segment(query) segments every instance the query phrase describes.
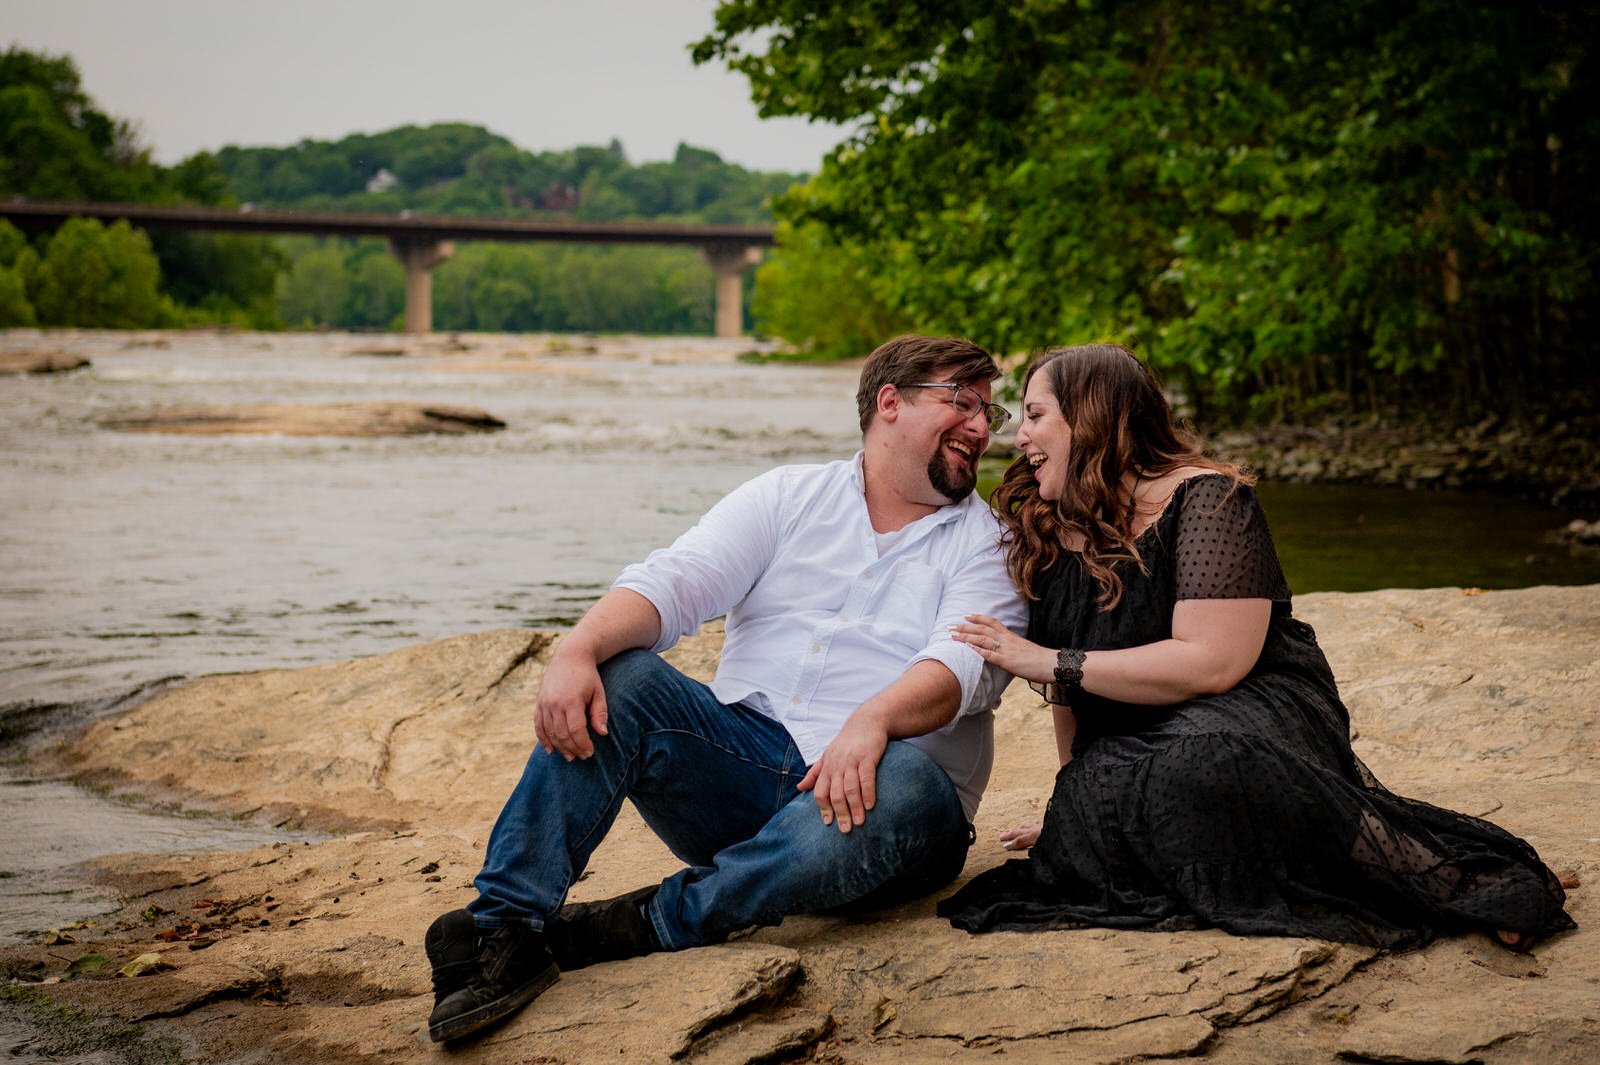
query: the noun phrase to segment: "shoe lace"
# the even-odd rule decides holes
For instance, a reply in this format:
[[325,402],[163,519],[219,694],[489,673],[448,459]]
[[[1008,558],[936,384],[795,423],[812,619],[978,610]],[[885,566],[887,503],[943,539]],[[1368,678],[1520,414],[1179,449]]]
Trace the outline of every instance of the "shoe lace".
[[433,990],[436,998],[441,998],[470,985],[479,971],[479,961],[476,957],[465,960],[443,963],[434,967],[432,974]]
[[482,936],[480,940],[479,953],[475,961],[475,971],[491,983],[502,979],[504,969],[511,964],[525,937],[523,930],[516,926],[509,924]]

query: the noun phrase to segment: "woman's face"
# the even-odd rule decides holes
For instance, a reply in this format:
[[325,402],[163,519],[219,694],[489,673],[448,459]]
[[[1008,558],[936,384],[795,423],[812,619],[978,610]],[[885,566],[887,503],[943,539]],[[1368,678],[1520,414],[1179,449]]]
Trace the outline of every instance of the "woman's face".
[[1068,458],[1072,433],[1045,373],[1041,371],[1034,374],[1028,385],[1024,399],[1021,423],[1015,438],[1016,446],[1032,465],[1041,498],[1052,501],[1060,499],[1064,493]]

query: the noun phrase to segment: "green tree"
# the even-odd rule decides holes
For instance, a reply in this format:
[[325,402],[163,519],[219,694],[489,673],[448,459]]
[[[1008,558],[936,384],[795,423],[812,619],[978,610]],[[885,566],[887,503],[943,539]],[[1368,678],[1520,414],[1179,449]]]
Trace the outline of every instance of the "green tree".
[[861,244],[835,242],[824,227],[814,223],[803,226],[781,225],[778,231],[779,246],[756,270],[751,309],[758,331],[782,337],[803,351],[823,357],[846,358],[867,354],[886,338],[915,330],[915,322],[895,314],[875,291],[878,273]]
[[27,292],[28,279],[36,272],[37,256],[20,231],[8,221],[0,220],[0,328],[31,326],[36,323],[36,316]]
[[[42,55],[14,47],[0,55],[0,194],[21,195],[36,199],[218,203],[227,199],[227,180],[210,153],[200,153],[168,171],[153,164],[133,133],[132,125],[101,112],[82,89],[77,69],[70,57]],[[203,309],[197,317],[269,326],[276,320],[270,308],[280,263],[267,240],[239,237],[169,234],[152,241],[158,259],[163,293],[176,302]],[[59,321],[54,324],[90,324]]]
[[282,287],[279,310],[282,321],[291,326],[304,328],[344,324],[350,302],[351,278],[346,266],[344,252],[335,244],[329,243],[310,250],[296,257]]
[[160,187],[158,171],[136,140],[131,125],[102,113],[82,90],[77,67],[68,56],[50,56],[14,47],[0,54],[0,193],[43,199],[82,200],[125,200],[150,196]]
[[502,147],[510,144],[505,139],[482,128],[460,123],[437,124],[422,130],[415,127],[405,127],[390,134],[397,142],[392,170],[408,188],[422,189],[436,182],[458,178],[466,171],[468,161],[481,150],[492,147]]
[[349,301],[340,324],[352,327],[387,329],[404,316],[404,270],[400,263],[385,251],[374,250],[364,255],[346,257],[345,268],[350,274]]
[[67,221],[52,237],[38,267],[33,302],[40,324],[111,328],[140,328],[162,325],[169,317],[159,293],[159,266],[147,236],[120,220],[107,227],[95,220],[74,218]]
[[727,0],[694,58],[724,61],[747,76],[763,115],[808,115],[853,129],[806,191],[779,201],[780,218],[819,225],[874,270],[874,289],[898,317],[1010,350],[1110,336],[1134,338],[1200,402],[1241,415],[1309,405],[1332,393],[1361,406],[1409,400],[1459,413],[1550,401],[1548,381],[1569,382],[1572,403],[1593,409],[1597,372],[1585,294],[1596,287],[1596,130],[1594,47],[1600,15],[1591,7],[1427,0],[1398,4],[1255,0],[1229,8],[1155,0],[1115,3],[1104,0],[944,0],[912,6],[880,0]]

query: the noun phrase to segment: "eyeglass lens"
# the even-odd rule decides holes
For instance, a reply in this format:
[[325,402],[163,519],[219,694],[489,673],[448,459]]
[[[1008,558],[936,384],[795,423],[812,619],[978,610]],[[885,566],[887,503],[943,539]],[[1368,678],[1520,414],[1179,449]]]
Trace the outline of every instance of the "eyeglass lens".
[[962,386],[953,392],[953,404],[958,412],[965,418],[970,418],[981,410],[991,432],[998,432],[1009,419],[1009,414],[1003,408],[983,401],[979,395]]

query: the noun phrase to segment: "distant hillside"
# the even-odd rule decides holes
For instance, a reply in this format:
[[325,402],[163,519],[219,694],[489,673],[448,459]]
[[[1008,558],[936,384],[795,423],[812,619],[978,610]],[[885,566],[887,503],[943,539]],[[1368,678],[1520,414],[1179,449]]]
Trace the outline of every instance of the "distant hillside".
[[517,147],[504,137],[477,126],[449,122],[423,127],[405,126],[375,134],[353,134],[335,142],[306,140],[287,148],[225,147],[214,157],[237,200],[275,207],[391,212],[403,210],[442,214],[517,216],[559,215],[589,220],[662,219],[703,222],[754,223],[771,221],[768,201],[804,175],[754,172],[724,161],[713,152],[680,144],[672,162],[630,164],[620,143],[535,153]]
[[[233,147],[198,153],[171,169],[155,164],[137,136],[137,122],[114,118],[85,93],[74,60],[13,47],[0,53],[0,195],[38,199],[205,204],[383,212],[734,223],[768,223],[770,199],[802,179],[802,175],[750,172],[702,149],[680,145],[672,162],[631,164],[620,143],[533,154],[478,126],[454,123],[350,135],[336,142],[306,140],[285,148]],[[403,315],[404,273],[380,239],[349,241],[194,233],[146,234],[128,227],[75,219],[57,233],[25,233],[0,220],[0,326],[168,327],[215,323],[251,328],[397,328]],[[713,274],[693,248],[468,244],[435,272],[435,324],[439,329],[616,331],[702,333],[711,331]]]

